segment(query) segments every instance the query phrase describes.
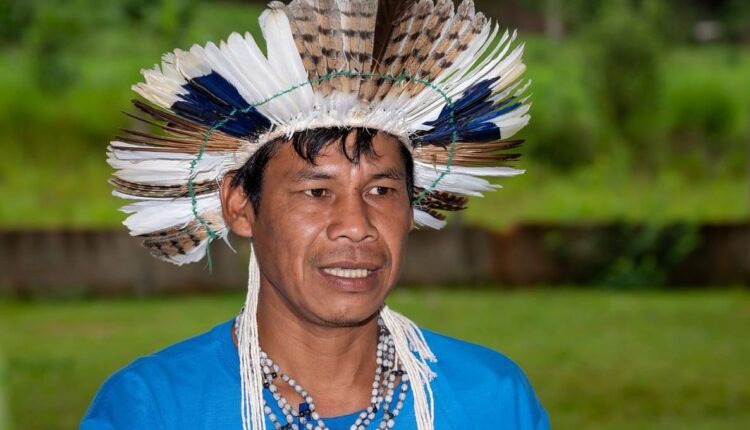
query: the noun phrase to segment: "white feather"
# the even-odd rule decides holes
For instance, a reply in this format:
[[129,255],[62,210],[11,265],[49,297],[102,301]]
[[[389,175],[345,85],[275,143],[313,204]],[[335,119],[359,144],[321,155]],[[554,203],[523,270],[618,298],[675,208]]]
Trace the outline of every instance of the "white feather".
[[283,10],[277,9],[268,9],[261,14],[259,21],[264,37],[267,42],[268,62],[275,73],[281,85],[279,89],[281,91],[300,85],[299,87],[288,93],[280,96],[276,99],[291,106],[286,121],[292,120],[313,107],[314,97],[312,87],[308,85],[303,85],[308,79],[308,75],[296,46],[289,21]]
[[509,120],[498,125],[501,131],[501,134],[504,139],[512,137],[516,133],[528,124],[530,119],[530,115],[525,115],[519,118],[514,118],[513,120]]
[[[157,153],[159,158],[154,158],[154,152],[140,151],[120,151],[114,150],[109,152],[107,161],[110,166],[117,170],[114,176],[128,181],[154,185],[185,185],[191,173],[191,164],[196,158],[196,154],[168,153]],[[216,179],[221,177],[236,164],[235,160],[237,153],[204,153],[201,159],[196,162],[192,171],[194,181],[199,182]]]
[[[496,84],[493,88],[495,94],[491,98],[491,99],[495,105],[505,100],[510,97],[512,93],[516,97],[523,93],[528,86],[528,82],[514,93],[513,92],[519,87],[522,82],[521,79],[517,81],[504,87]],[[525,100],[520,101],[525,103]]]
[[[274,90],[278,88],[278,83],[275,82],[274,72],[270,67],[267,60],[257,45],[253,37],[247,32],[244,37],[237,33],[232,33],[226,42],[220,43],[220,50],[226,59],[232,63],[234,67],[245,79],[241,81],[243,85],[241,85],[248,94],[248,102],[254,104],[266,99],[272,95]],[[273,104],[266,104],[256,107],[261,113],[277,124],[283,123],[283,117]],[[264,76],[266,80],[252,80],[251,76]]]
[[530,117],[527,113],[530,108],[531,104],[525,104],[512,111],[491,121],[500,129],[501,138],[506,139],[512,137],[517,132],[529,123]]
[[175,50],[175,67],[187,80],[205,76],[211,73],[212,69],[207,63],[201,46],[196,44],[191,47],[190,51]]
[[426,226],[438,230],[442,228],[446,225],[446,221],[440,220],[425,212],[416,208],[413,209],[415,223],[419,226]]
[[205,256],[207,248],[209,244],[209,240],[203,240],[196,246],[186,251],[182,254],[177,254],[173,256],[169,257],[159,257],[162,259],[178,266],[183,266],[181,265],[197,262],[201,260]]
[[221,75],[225,79],[236,88],[238,92],[248,104],[251,104],[259,99],[257,92],[252,91],[253,86],[247,77],[247,73],[237,68],[236,64],[223,52],[213,43],[208,43],[204,49],[205,57],[211,68]]
[[156,65],[151,69],[142,69],[141,74],[145,77],[146,83],[139,83],[131,87],[134,91],[148,100],[164,108],[169,108],[172,104],[180,99],[180,95],[188,93],[182,86],[186,82],[176,70],[171,60],[174,57],[165,55],[161,67]]
[[415,165],[415,185],[421,188],[433,190],[450,192],[464,195],[482,197],[481,191],[494,191],[496,187],[491,184],[485,179],[468,175],[464,175],[452,173],[437,172],[431,169],[418,168]]
[[420,164],[420,168],[441,172],[446,171],[457,174],[476,176],[497,177],[507,177],[516,176],[524,173],[524,170],[503,166],[481,167],[458,166],[454,165],[449,167],[441,164],[432,165],[421,162],[415,162],[415,166]]
[[[283,10],[277,9],[267,9],[261,14],[259,21],[264,38],[267,42],[268,61],[271,67],[279,73],[278,77],[287,87],[307,81],[308,75],[296,46],[289,21]],[[310,97],[313,97],[309,85]]]
[[287,90],[289,86],[279,79],[279,71],[272,67],[260,50],[250,34],[246,33],[244,39],[236,34],[232,34],[226,44],[221,47],[226,47],[228,55],[239,65],[239,69],[247,76],[261,76],[265,77],[255,88],[259,95],[253,100],[253,104],[266,102],[257,106],[258,111],[264,114],[277,124],[286,124],[291,118],[295,118],[300,109],[287,97],[278,97],[270,101],[269,99],[282,91]]
[[[146,234],[176,226],[183,227],[196,218],[192,211],[192,202],[190,198],[176,198],[172,199],[158,199],[137,201],[121,208],[120,210],[131,215],[122,222],[130,231],[130,235],[134,236]],[[202,195],[196,197],[196,206],[198,213],[202,213],[221,210],[221,204],[218,192]]]

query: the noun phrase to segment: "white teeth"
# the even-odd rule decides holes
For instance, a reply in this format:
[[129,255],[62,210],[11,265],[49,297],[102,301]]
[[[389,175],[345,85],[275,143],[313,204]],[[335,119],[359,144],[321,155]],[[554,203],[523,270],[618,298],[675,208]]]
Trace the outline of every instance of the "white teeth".
[[363,278],[367,277],[371,270],[365,269],[356,269],[334,268],[324,268],[323,271],[328,274],[339,277],[346,278]]

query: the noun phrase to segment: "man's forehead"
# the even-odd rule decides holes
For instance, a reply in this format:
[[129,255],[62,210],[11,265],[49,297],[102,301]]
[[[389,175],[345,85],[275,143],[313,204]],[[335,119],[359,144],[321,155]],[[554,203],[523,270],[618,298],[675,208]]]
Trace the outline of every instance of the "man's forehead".
[[[347,170],[345,166],[329,164],[317,165],[308,164],[306,168],[299,169],[293,172],[290,179],[296,182],[301,182],[315,180],[328,180],[351,176],[351,170]],[[404,180],[403,167],[391,166],[372,166],[372,168],[362,170],[361,173],[368,179],[383,179]],[[352,169],[360,169],[359,165],[350,164]]]
[[351,159],[356,149],[348,138],[346,144],[346,155],[341,141],[327,142],[316,155],[314,160],[307,160],[298,154],[291,142],[285,142],[281,143],[270,163],[270,167],[293,180],[325,179],[356,172],[400,179],[404,178],[404,165],[399,147],[401,143],[395,138],[385,135],[378,134],[372,138],[372,152],[360,151],[357,159]]

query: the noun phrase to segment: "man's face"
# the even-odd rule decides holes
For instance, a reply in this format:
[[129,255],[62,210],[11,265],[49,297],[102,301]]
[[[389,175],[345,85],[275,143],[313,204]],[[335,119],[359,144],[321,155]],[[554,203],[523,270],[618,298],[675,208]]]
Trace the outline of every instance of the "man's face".
[[[339,144],[328,145],[318,155],[313,165],[299,157],[290,144],[283,143],[268,163],[264,174],[260,207],[252,222],[252,236],[263,279],[263,289],[273,288],[290,310],[298,316],[318,324],[342,326],[359,324],[375,314],[398,279],[408,235],[413,225],[412,212],[406,188],[404,164],[397,139],[378,133],[373,140],[374,157],[362,156],[355,165],[341,153]],[[353,144],[355,135],[349,134],[347,145]]]

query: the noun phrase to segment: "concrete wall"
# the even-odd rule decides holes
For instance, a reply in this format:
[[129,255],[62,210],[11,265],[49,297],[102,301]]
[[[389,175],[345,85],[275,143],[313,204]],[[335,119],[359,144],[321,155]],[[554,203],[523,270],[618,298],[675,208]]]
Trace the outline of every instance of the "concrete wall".
[[[243,290],[246,282],[247,242],[238,237],[231,238],[236,254],[220,242],[212,244],[213,271],[209,272],[203,262],[179,267],[153,259],[140,245],[140,240],[118,229],[86,231],[0,231],[0,294],[17,296],[94,294],[99,295],[128,294],[144,295],[192,291]],[[406,263],[401,276],[401,284],[416,285],[453,284],[467,285],[488,284],[523,286],[529,285],[591,282],[628,242],[629,235],[640,234],[639,230],[609,225],[577,226],[525,225],[501,232],[455,227],[438,232],[425,230],[415,231],[410,239]],[[697,239],[685,257],[667,267],[669,283],[677,285],[697,285],[750,284],[750,224],[707,225],[696,228]]]

